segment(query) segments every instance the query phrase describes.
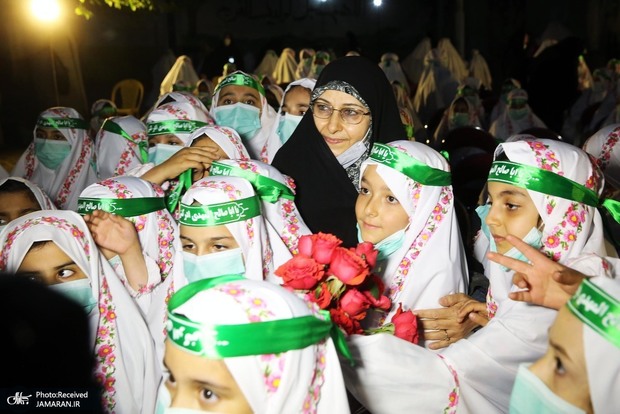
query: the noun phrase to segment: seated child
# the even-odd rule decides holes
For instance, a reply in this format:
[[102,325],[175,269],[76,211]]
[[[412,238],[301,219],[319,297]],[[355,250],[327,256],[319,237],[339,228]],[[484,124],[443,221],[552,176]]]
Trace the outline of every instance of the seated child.
[[328,314],[283,288],[267,282],[244,279],[239,275],[199,281],[189,285],[177,292],[169,302],[165,363],[168,371],[160,388],[157,410],[165,410],[169,407],[191,411],[203,411],[227,413],[349,413],[346,393],[336,351],[336,343],[330,337],[333,327]]
[[56,210],[44,210],[31,213],[12,221],[0,235],[0,271],[24,274],[73,299],[81,305],[89,318],[92,350],[96,362],[94,375],[103,390],[103,407],[106,412],[152,413],[155,405],[155,393],[161,374],[154,352],[152,339],[140,312],[112,268],[98,250],[86,224],[76,212]]
[[92,164],[93,150],[93,143],[88,134],[88,124],[75,109],[64,107],[55,107],[42,112],[39,116],[34,131],[34,140],[25,151],[12,171],[12,175],[25,178],[38,185],[50,198],[58,208],[72,210],[77,207],[77,199],[82,189],[96,181],[96,174]]
[[56,208],[46,194],[35,184],[21,177],[8,177],[0,180],[0,230],[11,221],[28,213],[40,210],[55,210]]
[[[379,253],[375,271],[384,281],[386,288],[385,294],[392,300],[392,308],[387,315],[377,315],[372,324],[381,325],[385,319],[389,321],[401,303],[405,309],[416,309],[439,306],[438,299],[447,294],[466,291],[468,276],[465,256],[453,203],[454,199],[448,162],[442,155],[422,143],[407,141],[395,141],[386,145],[375,143],[367,160],[362,163],[361,169],[360,190],[355,207],[359,241],[372,242]],[[446,338],[445,332],[427,332],[427,340],[442,340]]]
[[[260,202],[250,182],[243,178],[218,176],[205,178],[198,181],[186,192],[182,199],[179,222],[184,261],[184,273],[189,283],[201,279],[210,278],[229,273],[245,273],[247,278],[259,280],[278,280],[273,274],[275,268],[274,263],[282,264],[292,257],[280,239],[269,241],[266,225],[262,216]],[[281,246],[276,249],[271,246],[279,242]]]

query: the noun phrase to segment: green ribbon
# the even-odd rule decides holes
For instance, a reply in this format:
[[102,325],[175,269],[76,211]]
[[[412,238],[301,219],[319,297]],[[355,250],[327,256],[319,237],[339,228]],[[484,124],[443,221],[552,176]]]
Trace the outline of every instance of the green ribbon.
[[166,205],[169,212],[173,214],[179,202],[181,195],[181,193],[187,191],[191,187],[192,183],[192,170],[188,169],[179,176],[178,183],[169,193],[166,197]]
[[215,92],[216,93],[226,86],[231,85],[246,86],[254,89],[258,91],[261,95],[265,96],[265,91],[263,86],[257,80],[250,76],[245,74],[239,73],[234,73],[229,75],[222,81],[217,85]]
[[507,161],[494,161],[488,175],[488,181],[502,182],[545,194],[555,196],[585,204],[591,206],[596,207],[599,202],[597,194],[593,191],[567,178],[549,171],[530,166]]
[[595,284],[586,278],[581,284],[576,292],[567,303],[569,310],[585,324],[587,325],[617,347],[620,348],[620,301],[611,296]]
[[319,311],[324,320],[311,315],[271,321],[224,325],[211,325],[194,322],[182,315],[175,313],[176,309],[200,292],[225,283],[243,279],[242,275],[226,275],[217,278],[205,279],[192,283],[182,288],[171,297],[168,306],[168,320],[166,324],[169,339],[178,346],[193,354],[215,359],[255,355],[274,354],[305,348],[321,341],[330,336],[335,337],[334,344],[341,353],[351,361],[351,354],[341,331],[332,323],[329,312],[323,310]]
[[82,119],[76,118],[67,118],[39,117],[37,121],[37,126],[45,128],[53,128],[57,129],[68,128],[88,130],[89,126],[87,122]]
[[259,198],[255,196],[232,201],[207,205],[193,206],[181,203],[181,207],[179,221],[180,224],[196,227],[208,227],[248,220],[261,214]]
[[612,199],[605,199],[603,203],[602,204],[603,207],[607,209],[616,222],[620,223],[620,202]]
[[163,198],[159,197],[134,198],[128,199],[100,198],[93,198],[79,197],[77,212],[81,215],[89,214],[96,210],[100,210],[118,215],[124,217],[132,217],[146,214],[165,209],[166,206]]
[[451,173],[443,170],[433,168],[419,161],[397,149],[381,143],[374,143],[370,155],[371,159],[381,164],[385,165],[398,171],[415,181],[427,186],[447,186],[451,184]]
[[271,178],[246,170],[215,161],[211,165],[209,172],[209,176],[231,176],[244,178],[250,182],[258,196],[262,199],[270,203],[275,203],[281,198],[285,198],[290,200],[294,200],[294,195],[290,189],[285,185]]
[[140,152],[142,163],[145,164],[148,162],[148,142],[144,140],[139,142],[136,142],[121,126],[114,122],[110,119],[106,119],[102,125],[102,129],[122,136],[122,137],[138,146]]
[[168,134],[175,134],[180,133],[189,134],[201,127],[208,125],[207,123],[199,121],[189,120],[170,120],[155,122],[151,122],[147,124],[147,133],[149,137],[154,136]]

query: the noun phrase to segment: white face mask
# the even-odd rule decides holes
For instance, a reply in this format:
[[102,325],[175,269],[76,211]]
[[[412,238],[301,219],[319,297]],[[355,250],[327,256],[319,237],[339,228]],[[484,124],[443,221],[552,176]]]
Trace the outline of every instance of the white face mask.
[[241,248],[236,248],[218,252],[199,256],[185,251],[183,253],[184,272],[187,279],[190,283],[200,280],[228,274],[244,274],[245,272],[243,253]]
[[177,145],[161,144],[157,144],[153,147],[150,147],[148,151],[148,156],[149,162],[159,165],[169,159],[170,157],[183,148],[183,146]]
[[367,148],[364,142],[364,138],[351,146],[338,156],[336,157],[338,161],[343,168],[346,168],[355,163],[367,150]]
[[278,128],[277,133],[279,137],[282,144],[284,144],[290,137],[299,124],[303,116],[299,116],[286,113],[281,117]]

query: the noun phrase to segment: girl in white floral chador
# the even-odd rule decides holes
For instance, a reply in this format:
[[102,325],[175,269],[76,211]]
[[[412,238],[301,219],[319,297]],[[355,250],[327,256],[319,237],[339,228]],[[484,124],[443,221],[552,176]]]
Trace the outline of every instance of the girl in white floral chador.
[[308,414],[335,413],[350,413],[335,345],[345,345],[330,338],[333,327],[328,314],[285,289],[267,282],[244,279],[241,274],[194,282],[175,294],[169,302],[165,363],[169,371],[165,376],[159,392],[158,411],[213,412],[278,414],[288,412]]
[[[508,411],[510,394],[519,364],[536,361],[545,352],[549,327],[557,314],[554,310],[511,300],[508,293],[517,289],[512,282],[513,272],[491,261],[485,271],[491,282],[486,304],[490,320],[487,325],[467,338],[452,344],[437,355],[389,335],[355,336],[349,341],[353,352],[361,362],[353,369],[344,371],[349,390],[374,413],[419,412],[499,413]],[[492,250],[511,257],[521,257],[504,238],[509,234],[517,236],[558,262],[576,268],[588,266],[587,274],[603,272],[605,254],[601,218],[596,208],[602,188],[601,172],[591,161],[587,154],[574,146],[557,141],[537,140],[529,139],[499,144],[488,180],[488,211],[479,211],[489,229],[488,236]]]
[[160,363],[156,360],[151,335],[138,308],[109,263],[100,253],[85,223],[77,213],[69,211],[41,210],[21,217],[11,222],[0,234],[0,272],[18,272],[38,280],[79,303],[88,316],[90,327],[90,342],[95,362],[95,378],[101,386],[104,411],[108,413],[152,413],[155,406],[155,394],[161,374]]
[[406,310],[438,307],[439,298],[448,294],[466,291],[468,276],[464,252],[454,207],[454,199],[448,162],[443,156],[424,144],[408,141],[395,141],[388,144],[374,143],[370,156],[361,166],[360,192],[356,204],[358,235],[360,241],[371,241],[379,252],[376,273],[381,276],[386,286],[386,293],[392,301],[392,308],[387,315],[377,315],[373,324],[378,325],[391,318],[401,303]]

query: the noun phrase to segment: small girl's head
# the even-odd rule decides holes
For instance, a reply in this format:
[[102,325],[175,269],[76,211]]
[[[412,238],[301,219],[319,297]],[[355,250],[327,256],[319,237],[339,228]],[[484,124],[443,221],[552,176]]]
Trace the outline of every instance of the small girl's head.
[[487,217],[481,216],[489,227],[491,243],[495,242],[498,252],[505,253],[512,248],[504,239],[507,234],[512,234],[523,239],[531,245],[540,248],[557,262],[587,250],[599,252],[599,239],[591,235],[593,228],[600,225],[596,208],[602,185],[600,170],[594,166],[587,154],[574,146],[559,141],[530,138],[501,144],[497,147],[488,180],[489,208]]
[[167,327],[168,333],[164,362],[169,372],[160,391],[158,406],[228,413],[303,412],[339,412],[347,406],[340,368],[333,343],[329,337],[332,324],[327,314],[283,288],[268,282],[248,280],[233,275],[193,283],[174,294],[170,300]]
[[218,276],[227,273],[246,273],[262,275],[262,251],[258,240],[261,236],[262,223],[260,202],[248,180],[237,177],[218,177],[207,177],[196,182],[184,195],[181,202],[180,222],[180,235],[183,251],[186,278],[191,282],[196,280]]
[[41,206],[35,195],[26,183],[24,179],[18,178],[9,178],[0,184],[0,227],[6,225],[11,221],[28,213],[41,210]]
[[[298,116],[304,115],[309,109],[311,93],[313,87],[308,87],[301,84],[297,84],[293,82],[287,87],[280,109],[281,113],[285,113]],[[311,83],[316,83],[311,80],[307,80]],[[294,82],[300,82],[299,80]]]
[[[204,147],[215,151],[215,160],[230,159],[246,160],[250,158],[249,154],[243,144],[239,135],[234,129],[220,126],[206,126],[196,130],[189,136],[189,147]],[[209,169],[202,171],[195,170],[193,173],[193,182],[209,175]]]
[[54,107],[42,112],[38,117],[34,132],[34,151],[37,158],[44,166],[55,171],[71,153],[71,149],[79,142],[81,142],[88,137],[89,125],[75,109],[66,107]]
[[[541,407],[555,407],[551,411],[593,413],[605,411],[620,404],[620,397],[616,391],[620,385],[620,332],[617,321],[620,320],[620,285],[613,279],[606,276],[600,276],[585,279],[575,294],[560,311],[549,331],[549,346],[546,354],[529,367],[521,365],[515,382],[510,405],[517,412],[526,412],[539,411]],[[602,311],[592,312],[593,306]]]
[[204,112],[188,102],[169,102],[158,107],[148,115],[146,122],[149,146],[153,147],[159,144],[185,146],[189,143],[189,137],[192,132],[199,128],[208,124],[209,120]]
[[583,145],[583,149],[595,158],[597,166],[603,171],[605,178],[605,195],[611,195],[620,190],[620,147],[619,143],[620,137],[620,124],[612,124],[601,129],[591,136]]
[[407,228],[417,213],[426,219],[432,211],[417,212],[420,200],[424,200],[427,192],[432,192],[445,186],[450,186],[450,174],[447,162],[440,154],[423,144],[409,141],[395,141],[388,145],[375,143],[372,148],[370,157],[361,166],[360,190],[356,204],[356,214],[359,232],[362,240],[378,243],[392,235]]

